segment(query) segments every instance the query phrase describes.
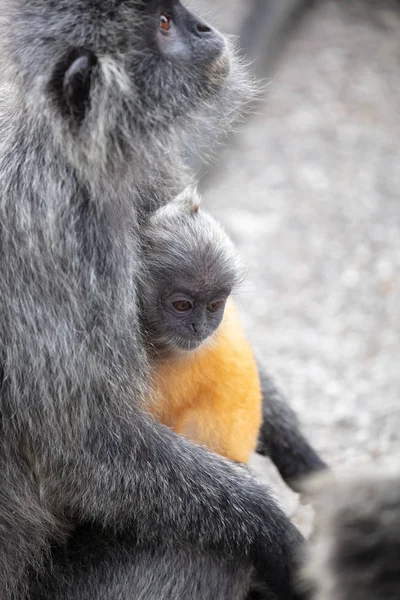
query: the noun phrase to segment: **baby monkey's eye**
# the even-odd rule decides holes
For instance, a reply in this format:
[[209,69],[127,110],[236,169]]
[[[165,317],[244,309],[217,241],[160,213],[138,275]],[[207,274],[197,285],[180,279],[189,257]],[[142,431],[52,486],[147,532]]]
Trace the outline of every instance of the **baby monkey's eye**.
[[162,12],[160,16],[160,29],[165,32],[167,32],[170,30],[171,26],[171,22],[172,20],[170,16],[169,16],[164,12]]
[[217,300],[210,302],[207,306],[207,310],[212,313],[218,312],[218,311],[222,309],[225,303],[224,300]]
[[179,312],[187,312],[193,308],[192,303],[188,300],[177,300],[173,302],[172,303],[172,307]]

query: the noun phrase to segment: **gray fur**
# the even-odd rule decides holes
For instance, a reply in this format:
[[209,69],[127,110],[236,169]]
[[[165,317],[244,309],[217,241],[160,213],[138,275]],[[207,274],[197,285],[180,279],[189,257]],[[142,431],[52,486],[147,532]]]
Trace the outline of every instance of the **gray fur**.
[[[400,598],[400,475],[399,471],[390,473],[384,471],[358,475],[353,474],[324,486],[317,496],[317,532],[311,548],[309,561],[304,574],[305,580],[312,584],[314,600],[396,600]],[[316,485],[310,487],[314,493]]]
[[[203,61],[206,47],[190,37],[191,60],[185,62],[163,56],[148,31],[154,31],[150,12],[158,3],[130,0],[0,0],[0,253],[2,257],[0,284],[0,360],[2,380],[0,398],[0,597],[4,600],[39,597],[64,598],[140,598],[147,569],[157,569],[160,551],[163,557],[156,590],[159,597],[178,584],[184,597],[181,552],[191,567],[191,598],[203,598],[202,583],[214,579],[206,563],[223,555],[230,566],[221,565],[221,584],[209,585],[212,598],[240,598],[253,564],[281,600],[295,597],[291,578],[292,560],[302,539],[264,487],[239,467],[179,437],[145,416],[140,405],[148,390],[148,364],[138,320],[136,294],[141,261],[138,242],[143,214],[183,187],[179,143],[215,107],[215,120],[230,116],[247,85],[238,64],[225,53]],[[65,103],[65,72],[72,64],[71,49],[84,49],[94,67],[84,75],[90,94],[80,106]],[[82,560],[73,567],[76,540]],[[91,541],[79,547],[83,527]],[[162,182],[158,198],[146,196]],[[84,575],[90,563],[96,582]],[[40,582],[39,589],[29,591],[29,581]],[[104,555],[96,537],[106,538]],[[119,577],[125,567],[134,579]]]

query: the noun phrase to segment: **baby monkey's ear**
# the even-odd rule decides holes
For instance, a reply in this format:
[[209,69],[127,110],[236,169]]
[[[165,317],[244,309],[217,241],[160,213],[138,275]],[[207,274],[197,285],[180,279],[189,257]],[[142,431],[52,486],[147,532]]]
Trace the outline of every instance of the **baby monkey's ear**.
[[69,52],[59,64],[54,75],[54,82],[62,107],[66,114],[74,119],[79,124],[84,118],[89,105],[92,80],[93,71],[98,63],[97,58],[92,51],[81,48],[74,48]]

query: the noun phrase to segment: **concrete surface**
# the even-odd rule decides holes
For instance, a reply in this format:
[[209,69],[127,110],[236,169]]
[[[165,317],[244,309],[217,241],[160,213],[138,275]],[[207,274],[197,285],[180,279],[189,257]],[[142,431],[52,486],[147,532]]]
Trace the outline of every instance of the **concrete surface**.
[[[354,466],[355,471],[362,464],[398,455],[400,460],[400,140],[400,12],[386,3],[350,3],[330,0],[316,4],[294,31],[270,79],[265,99],[255,114],[239,132],[231,146],[220,153],[219,170],[207,183],[205,206],[227,226],[250,270],[238,298],[243,322],[256,351],[301,418],[305,431],[326,460],[335,468]],[[260,475],[273,483],[279,498],[306,534],[311,526],[311,509],[299,506],[296,495],[289,493],[267,461],[257,459],[254,463]],[[244,17],[244,3],[232,1],[229,6],[221,0],[212,10],[227,31],[237,31]],[[197,5],[210,8],[210,1],[198,0]]]

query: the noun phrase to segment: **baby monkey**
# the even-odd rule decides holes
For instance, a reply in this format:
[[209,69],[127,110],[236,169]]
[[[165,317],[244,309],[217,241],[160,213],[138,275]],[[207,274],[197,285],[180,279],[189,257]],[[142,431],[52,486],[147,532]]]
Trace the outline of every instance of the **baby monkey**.
[[256,446],[262,417],[262,396],[258,371],[254,356],[240,323],[231,295],[241,279],[241,268],[232,242],[213,218],[200,209],[200,200],[196,190],[189,188],[171,202],[151,215],[144,231],[143,240],[143,254],[146,271],[142,278],[140,297],[140,310],[144,334],[153,366],[153,382],[154,400],[148,408],[157,419],[178,433],[234,461],[247,463]]

